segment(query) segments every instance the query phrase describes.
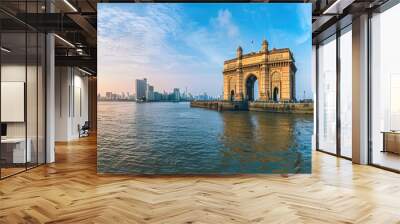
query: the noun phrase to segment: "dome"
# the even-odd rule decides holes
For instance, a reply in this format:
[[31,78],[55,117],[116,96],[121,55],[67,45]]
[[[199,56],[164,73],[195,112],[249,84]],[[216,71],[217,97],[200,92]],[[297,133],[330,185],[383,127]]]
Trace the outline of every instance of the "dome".
[[262,43],[262,45],[268,45],[268,43],[266,39],[264,39]]

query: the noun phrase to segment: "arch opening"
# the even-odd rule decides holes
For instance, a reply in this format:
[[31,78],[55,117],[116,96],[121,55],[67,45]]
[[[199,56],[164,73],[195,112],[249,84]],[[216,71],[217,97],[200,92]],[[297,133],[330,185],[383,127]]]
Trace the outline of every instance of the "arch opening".
[[278,87],[275,87],[273,91],[273,100],[274,102],[278,102],[280,97],[279,95],[279,91]]
[[251,75],[247,78],[246,83],[246,100],[251,101],[255,101],[257,98],[258,100],[258,83],[257,78],[255,75]]
[[230,101],[234,101],[234,90],[231,90],[230,95]]

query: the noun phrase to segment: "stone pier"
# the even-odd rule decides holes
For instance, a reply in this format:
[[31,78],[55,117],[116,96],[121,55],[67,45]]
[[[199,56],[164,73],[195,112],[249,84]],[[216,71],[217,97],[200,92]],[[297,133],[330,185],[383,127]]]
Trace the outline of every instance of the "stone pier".
[[314,109],[313,107],[313,103],[287,103],[277,102],[279,103],[269,102],[257,101],[253,102],[239,101],[191,101],[190,106],[193,107],[203,108],[215,110],[220,111],[241,111],[245,110],[254,111],[260,111],[278,113],[286,113],[307,114],[313,114]]
[[307,114],[313,114],[314,110],[314,106],[313,103],[284,103],[280,102],[276,103],[270,102],[254,101],[256,102],[250,102],[249,105],[249,110],[252,111],[261,111],[279,113],[288,113]]
[[248,110],[248,104],[247,102],[239,101],[191,101],[190,106],[193,107],[203,108],[215,110],[220,111],[231,111]]

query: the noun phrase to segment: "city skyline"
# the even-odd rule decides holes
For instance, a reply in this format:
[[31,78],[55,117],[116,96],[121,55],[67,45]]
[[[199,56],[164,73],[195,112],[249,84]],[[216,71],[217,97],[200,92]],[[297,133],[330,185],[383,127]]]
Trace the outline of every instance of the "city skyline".
[[[194,94],[186,87],[171,87],[170,89],[156,89],[156,86],[154,86],[154,92],[164,93],[165,92],[173,92],[173,90],[174,88],[178,88],[182,91],[189,93],[193,95],[202,95],[206,94],[213,97],[220,97],[222,96],[222,92],[218,94],[214,95],[212,95],[205,91]],[[110,89],[106,91],[98,91],[98,95],[105,96],[107,92],[110,92],[118,94],[122,93],[127,94],[128,92],[131,96],[134,95],[136,96],[135,91],[136,93],[136,89],[135,84],[136,80],[134,80],[132,86],[131,84],[131,88],[126,89],[128,90],[114,89]]]
[[[185,94],[189,95],[189,94],[195,97],[196,96],[202,96],[206,95],[214,99],[221,97],[222,97],[222,93],[217,95],[212,95],[207,92],[197,93],[199,94],[193,94],[189,89],[185,88],[174,87],[168,90],[155,90],[155,86],[150,85],[153,87],[154,87],[154,92],[163,93],[171,93],[173,92],[175,88],[177,88]],[[130,89],[126,91],[120,90],[111,90],[103,92],[98,92],[97,96],[106,97],[107,95],[108,94],[116,94],[122,96],[125,94],[125,96],[132,96],[136,97],[136,88],[134,88],[135,86],[136,81],[135,79],[134,83]],[[145,79],[147,78],[142,78]]]
[[[285,47],[292,49],[298,70],[296,74],[296,95],[300,98],[313,98],[310,56],[311,52],[311,32],[310,13],[302,13],[311,10],[310,4],[297,4],[289,7],[283,4],[163,4],[145,4],[131,5],[117,4],[107,5],[99,4],[99,78],[105,81],[99,82],[99,93],[116,90],[125,91],[131,89],[135,80],[146,77],[154,83],[155,91],[171,90],[176,87],[183,89],[187,87],[195,95],[205,92],[214,96],[221,95],[223,86],[222,73],[224,60],[235,57],[235,51],[238,46],[242,46],[244,53],[255,52],[259,51],[263,39],[267,39],[271,49]],[[129,18],[128,22],[121,23],[116,14]]]
[[135,89],[133,92],[127,91],[108,91],[103,94],[99,93],[97,94],[98,100],[103,101],[157,101],[176,101],[207,100],[218,100],[222,99],[222,95],[215,96],[211,96],[204,92],[198,95],[194,95],[185,88],[182,93],[179,88],[175,88],[171,91],[154,91],[154,86],[150,85],[150,82],[145,78],[135,80]]

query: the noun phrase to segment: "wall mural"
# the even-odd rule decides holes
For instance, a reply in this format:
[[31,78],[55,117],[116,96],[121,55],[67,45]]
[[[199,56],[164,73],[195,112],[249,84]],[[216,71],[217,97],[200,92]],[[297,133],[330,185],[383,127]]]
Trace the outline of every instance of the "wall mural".
[[150,174],[225,174],[248,173],[311,173],[311,141],[313,130],[313,98],[311,72],[311,4],[295,4],[239,3],[210,4],[200,3],[152,4],[100,3],[98,9],[98,173]]

